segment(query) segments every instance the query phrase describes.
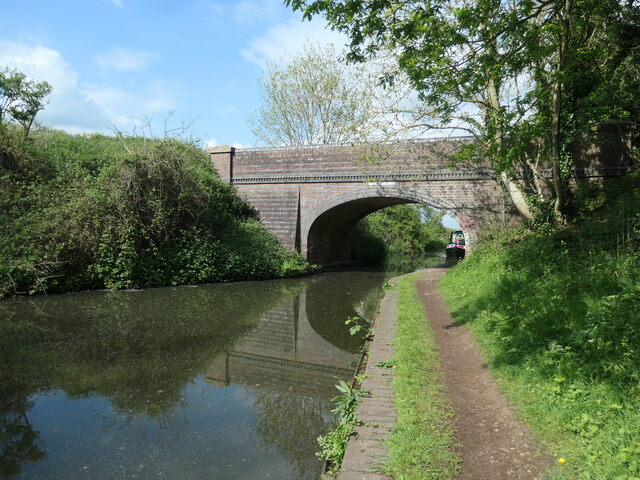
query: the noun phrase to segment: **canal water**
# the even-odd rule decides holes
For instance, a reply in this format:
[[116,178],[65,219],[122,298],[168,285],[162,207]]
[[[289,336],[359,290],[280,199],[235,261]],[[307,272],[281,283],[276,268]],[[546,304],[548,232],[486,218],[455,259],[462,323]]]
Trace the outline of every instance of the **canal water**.
[[139,291],[95,291],[0,301],[0,479],[316,479],[320,472],[316,438],[329,430],[334,420],[329,400],[337,394],[335,383],[352,378],[364,339],[350,335],[345,320],[356,315],[370,323],[386,276],[381,272],[349,271],[320,274],[300,279],[151,289]]

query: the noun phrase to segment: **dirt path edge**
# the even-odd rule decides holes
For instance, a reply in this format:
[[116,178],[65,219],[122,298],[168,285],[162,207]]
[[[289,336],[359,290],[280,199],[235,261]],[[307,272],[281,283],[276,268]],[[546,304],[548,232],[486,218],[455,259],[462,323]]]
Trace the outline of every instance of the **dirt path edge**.
[[[503,397],[489,371],[469,330],[453,320],[443,302],[437,283],[447,269],[427,269],[415,285],[425,307],[426,315],[434,331],[440,354],[444,383],[454,411],[453,425],[457,447],[456,452],[461,460],[461,470],[457,480],[542,480],[545,471],[553,465],[553,460],[532,437],[528,429],[516,419],[514,407]],[[375,335],[367,350],[369,357],[364,371],[366,378],[361,388],[370,391],[372,396],[364,398],[357,412],[365,426],[357,427],[357,434],[348,442],[342,466],[337,478],[341,480],[393,480],[381,472],[381,464],[388,455],[386,442],[397,419],[394,403],[393,370],[379,365],[392,359],[395,354],[395,342],[397,309],[397,284],[401,277],[389,280],[392,288],[383,291],[374,320]]]
[[490,372],[468,327],[454,321],[444,303],[436,284],[444,272],[438,268],[425,274],[416,284],[417,291],[424,305],[427,317],[434,332],[439,351],[443,380],[454,414],[452,425],[457,446],[455,450],[461,461],[461,470],[456,479],[463,480],[539,480],[553,464],[553,458],[544,452],[541,446],[532,436],[528,428],[516,419],[514,406],[505,399]]

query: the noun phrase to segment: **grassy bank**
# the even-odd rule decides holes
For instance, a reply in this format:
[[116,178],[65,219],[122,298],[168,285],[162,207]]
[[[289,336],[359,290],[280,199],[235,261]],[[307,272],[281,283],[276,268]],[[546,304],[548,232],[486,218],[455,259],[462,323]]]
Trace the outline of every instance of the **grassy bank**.
[[17,293],[47,292],[97,288],[130,288],[269,278],[298,274],[305,271],[306,264],[299,255],[280,246],[275,238],[260,225],[251,206],[238,196],[233,187],[221,181],[211,167],[207,154],[193,142],[172,138],[153,139],[134,136],[74,135],[47,129],[34,130],[26,139],[13,125],[2,125],[0,134],[0,297]]
[[398,419],[389,442],[389,461],[385,471],[397,479],[441,480],[454,478],[457,467],[457,460],[452,451],[453,434],[450,428],[450,419],[451,411],[442,386],[439,358],[434,334],[427,321],[422,303],[417,295],[416,284],[420,274],[402,277],[398,286],[396,353],[394,360],[396,376],[394,383]]
[[471,256],[447,274],[439,284],[453,316],[471,329],[485,354],[489,365],[509,398],[519,406],[521,414],[558,462],[549,476],[554,479],[636,480],[640,478],[640,253],[638,246],[640,227],[640,181],[636,175],[609,188],[581,191],[577,204],[580,209],[577,221],[562,229],[532,233],[523,229],[506,232],[498,239],[488,240]]

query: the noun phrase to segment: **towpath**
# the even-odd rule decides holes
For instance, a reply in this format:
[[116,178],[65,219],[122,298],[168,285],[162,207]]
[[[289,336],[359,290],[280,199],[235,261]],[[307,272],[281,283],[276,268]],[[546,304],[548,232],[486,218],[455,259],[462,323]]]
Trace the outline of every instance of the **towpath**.
[[[550,467],[553,461],[534,440],[527,428],[516,419],[513,406],[502,396],[495,381],[491,376],[473,338],[466,327],[455,322],[444,305],[436,284],[447,268],[427,269],[417,284],[418,292],[425,306],[427,316],[434,330],[440,353],[443,379],[454,413],[453,426],[455,434],[456,452],[461,462],[458,480],[536,480],[542,478],[542,473]],[[385,292],[375,323],[375,336],[370,348],[370,356],[366,371],[366,380],[361,387],[371,392],[371,398],[365,398],[357,414],[366,426],[358,427],[358,435],[349,441],[339,480],[385,480],[390,478],[380,472],[380,463],[387,456],[386,441],[397,417],[393,403],[392,370],[379,365],[391,359],[395,353],[394,346],[397,296],[395,288]]]

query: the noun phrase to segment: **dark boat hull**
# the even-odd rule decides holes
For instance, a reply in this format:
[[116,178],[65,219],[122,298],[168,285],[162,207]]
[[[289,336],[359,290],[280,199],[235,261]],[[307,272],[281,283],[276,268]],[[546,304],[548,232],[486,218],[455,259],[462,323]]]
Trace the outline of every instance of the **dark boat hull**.
[[446,256],[448,258],[464,258],[465,256],[465,248],[463,247],[458,246],[454,245],[448,245],[445,250]]

